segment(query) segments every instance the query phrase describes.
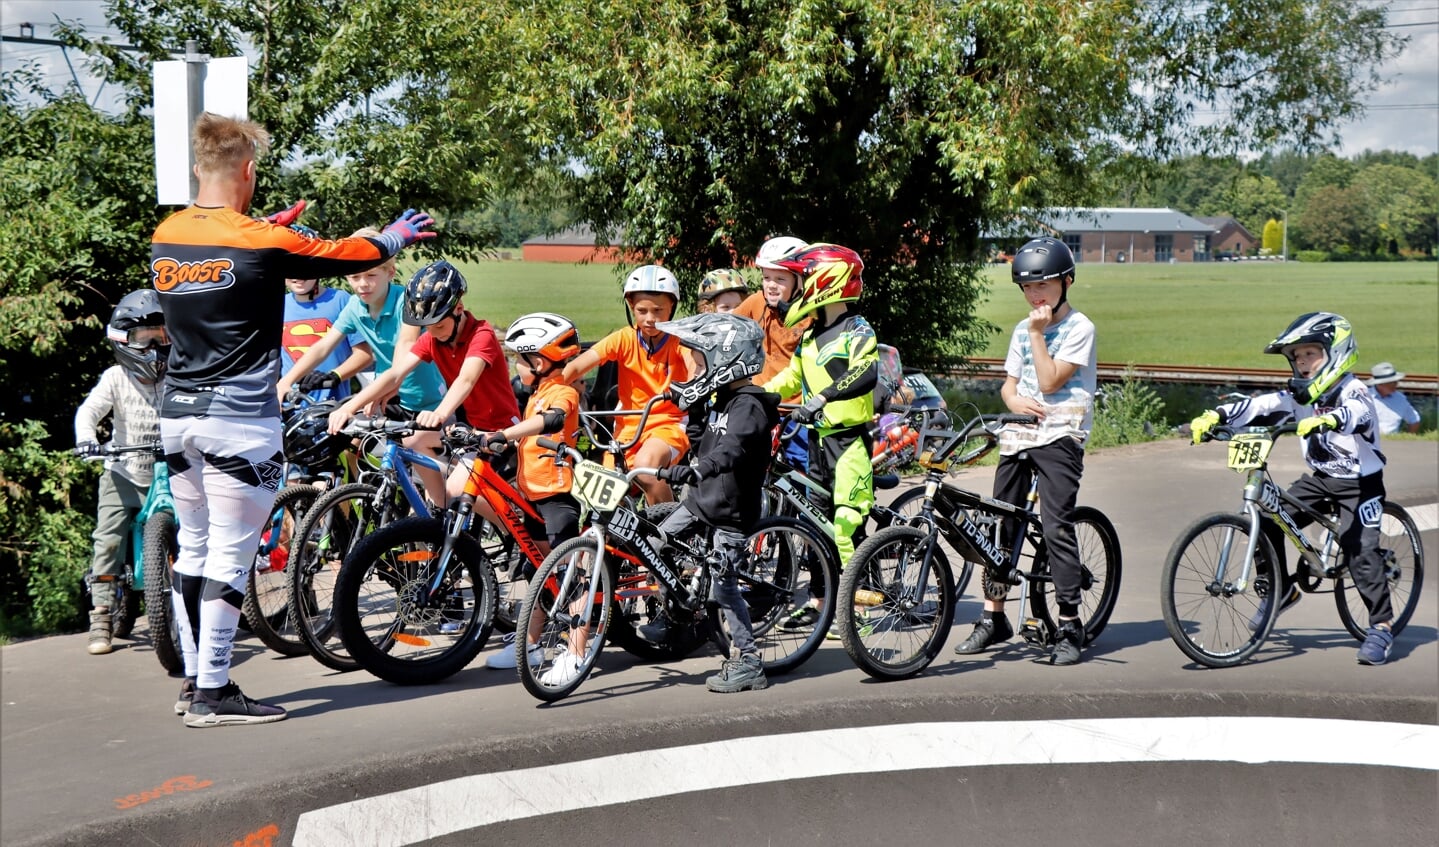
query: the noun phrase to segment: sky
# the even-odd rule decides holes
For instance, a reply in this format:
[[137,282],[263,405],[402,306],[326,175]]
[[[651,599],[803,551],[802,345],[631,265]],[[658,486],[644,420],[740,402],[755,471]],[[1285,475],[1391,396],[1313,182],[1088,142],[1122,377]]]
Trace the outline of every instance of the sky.
[[[1368,98],[1365,118],[1338,128],[1343,140],[1339,154],[1350,156],[1368,149],[1400,150],[1422,156],[1439,152],[1439,57],[1439,0],[1351,0],[1360,3],[1389,6],[1391,31],[1411,39],[1402,54],[1379,71],[1386,82]],[[106,27],[102,0],[0,0],[0,33],[7,37],[19,37],[21,23],[33,23],[35,38],[50,38],[56,14],[68,21],[81,21],[91,32],[120,41],[119,33]],[[73,77],[60,48],[2,42],[0,49],[0,67],[8,68],[29,57],[42,61],[48,82],[57,88],[69,83]],[[71,55],[83,92],[93,101],[98,91],[102,109],[105,104],[100,79],[87,73],[80,56]]]

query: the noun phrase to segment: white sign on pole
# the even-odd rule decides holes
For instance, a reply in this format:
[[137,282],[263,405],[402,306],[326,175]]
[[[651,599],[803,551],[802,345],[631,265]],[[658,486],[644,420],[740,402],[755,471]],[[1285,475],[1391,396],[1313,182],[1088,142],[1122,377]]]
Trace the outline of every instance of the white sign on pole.
[[[189,94],[187,88],[187,61],[156,62],[153,67],[154,103],[155,167],[158,205],[185,205],[191,203],[191,156],[190,131],[193,118],[189,112]],[[247,59],[243,56],[207,60],[203,67],[202,108],[216,114],[240,118],[248,118]]]

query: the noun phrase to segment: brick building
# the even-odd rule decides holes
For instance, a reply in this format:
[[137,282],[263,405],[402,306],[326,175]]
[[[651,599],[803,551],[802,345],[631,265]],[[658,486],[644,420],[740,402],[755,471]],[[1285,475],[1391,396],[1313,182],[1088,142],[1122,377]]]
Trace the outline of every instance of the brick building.
[[1137,263],[1211,261],[1216,228],[1195,218],[1169,208],[1055,208],[1037,216],[1045,228],[1063,240],[1075,254],[1077,261],[1092,263]]
[[623,244],[613,239],[608,247],[597,247],[595,234],[587,224],[580,224],[548,236],[541,236],[527,240],[521,245],[523,261],[576,263],[585,262],[604,264],[614,264],[623,260]]

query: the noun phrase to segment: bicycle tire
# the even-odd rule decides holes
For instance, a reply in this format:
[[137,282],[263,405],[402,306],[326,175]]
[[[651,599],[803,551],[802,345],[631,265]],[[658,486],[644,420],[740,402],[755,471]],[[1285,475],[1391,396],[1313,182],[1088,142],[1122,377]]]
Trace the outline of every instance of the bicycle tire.
[[254,567],[247,582],[242,611],[251,624],[251,630],[266,647],[284,656],[301,656],[309,654],[308,648],[297,632],[290,605],[288,570],[292,563],[293,544],[300,521],[314,504],[320,493],[312,484],[298,483],[286,487],[277,495],[259,542],[261,550],[269,543],[271,534],[278,530],[281,536],[268,553],[257,553]]
[[526,555],[513,538],[501,528],[476,516],[471,532],[495,566],[497,597],[494,631],[505,634],[513,633],[521,606],[528,589],[528,579],[525,574],[527,561]]
[[[603,567],[593,567],[598,559],[597,539],[589,534],[567,540],[555,547],[539,568],[529,587],[521,612],[520,620],[529,621],[539,609],[544,622],[537,643],[542,661],[532,666],[528,660],[528,634],[516,634],[516,651],[524,656],[517,663],[517,672],[522,685],[531,695],[544,702],[554,702],[570,695],[582,685],[593,670],[605,642],[618,605],[615,598],[617,567],[612,557],[605,557]],[[573,672],[557,668],[557,663],[571,655],[575,656]],[[581,653],[574,655],[569,648],[580,644]],[[588,602],[591,612],[584,616],[584,604]],[[565,580],[572,570],[570,584],[565,587]]]
[[[838,563],[825,539],[806,522],[786,517],[771,517],[762,520],[746,536],[744,558],[737,564],[739,587],[746,603],[756,643],[765,672],[770,675],[782,675],[799,667],[815,653],[823,641],[835,614],[834,592],[824,588],[840,584]],[[811,625],[786,630],[782,624],[814,599],[820,601],[819,618]]]
[[157,659],[168,673],[183,673],[184,665],[178,622],[173,612],[172,592],[173,566],[178,554],[178,528],[173,514],[167,511],[158,511],[151,515],[144,527],[142,549],[145,579],[146,615],[151,643]]
[[[1417,607],[1423,584],[1423,543],[1413,518],[1400,505],[1385,501],[1381,521],[1381,550],[1384,557],[1393,615],[1390,625],[1392,635],[1397,636],[1406,626]],[[1338,613],[1348,632],[1357,640],[1364,641],[1368,628],[1368,610],[1354,582],[1350,567],[1345,567],[1336,578],[1334,594]]]
[[1160,596],[1165,625],[1173,641],[1189,658],[1208,667],[1219,668],[1240,665],[1258,651],[1272,630],[1279,611],[1279,604],[1265,601],[1278,595],[1283,582],[1272,545],[1262,531],[1258,536],[1250,590],[1233,591],[1231,582],[1220,583],[1215,577],[1220,559],[1226,560],[1226,575],[1239,573],[1251,528],[1244,514],[1218,513],[1198,518],[1179,535],[1167,555],[1162,572]]
[[492,627],[496,593],[492,566],[477,541],[462,533],[456,538],[438,590],[446,598],[442,605],[418,603],[434,578],[432,568],[446,539],[444,519],[416,516],[392,523],[363,539],[341,566],[335,588],[335,611],[345,648],[360,666],[377,677],[404,686],[439,682],[465,668],[484,647]]
[[124,580],[117,580],[115,602],[112,608],[112,638],[128,638],[132,633],[134,624],[141,611],[141,593],[132,588],[131,584]]
[[[954,578],[954,595],[956,602],[962,598],[967,590],[975,570],[975,563],[968,560],[945,539],[941,533],[940,542],[953,571],[958,561],[959,572]],[[906,518],[918,515],[924,496],[924,489],[921,485],[909,489],[894,499],[889,508]]]
[[[296,530],[296,537],[306,540],[289,568],[288,596],[297,634],[315,660],[328,668],[343,672],[359,669],[360,665],[349,654],[340,638],[334,614],[334,588],[341,563],[362,539],[388,521],[385,508],[374,503],[379,488],[366,483],[349,483],[322,494],[305,514]],[[292,559],[298,553],[292,548]]]
[[[862,544],[840,576],[836,622],[846,651],[854,663],[870,677],[882,680],[906,679],[920,673],[939,655],[952,625],[955,607],[952,571],[936,533],[909,526],[891,526],[876,533]],[[922,587],[918,582],[918,572],[927,548],[931,549],[929,576]],[[883,598],[877,602],[860,602],[856,593],[862,589]],[[863,616],[855,612],[857,605],[865,610]]]
[[[1122,577],[1122,560],[1117,532],[1107,517],[1094,507],[1078,506],[1074,514],[1075,535],[1081,566],[1081,593],[1080,614],[1085,630],[1085,645],[1093,642],[1104,629],[1115,608]],[[1033,573],[1046,575],[1044,579],[1032,580],[1030,586],[1030,604],[1032,614],[1044,621],[1051,633],[1056,631],[1058,611],[1046,552],[1041,544],[1032,563]]]

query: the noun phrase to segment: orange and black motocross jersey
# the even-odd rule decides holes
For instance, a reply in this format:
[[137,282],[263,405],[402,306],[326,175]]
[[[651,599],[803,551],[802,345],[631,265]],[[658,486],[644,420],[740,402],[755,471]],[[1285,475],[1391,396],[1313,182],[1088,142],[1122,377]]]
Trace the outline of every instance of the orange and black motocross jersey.
[[165,219],[152,236],[151,278],[159,297],[172,343],[161,409],[161,418],[207,415],[246,417],[279,417],[280,409],[275,387],[279,374],[286,278],[311,279],[359,273],[385,261],[403,247],[399,237],[323,240],[307,238],[287,228],[252,218],[228,208],[191,206]]

